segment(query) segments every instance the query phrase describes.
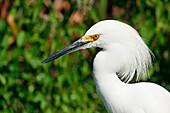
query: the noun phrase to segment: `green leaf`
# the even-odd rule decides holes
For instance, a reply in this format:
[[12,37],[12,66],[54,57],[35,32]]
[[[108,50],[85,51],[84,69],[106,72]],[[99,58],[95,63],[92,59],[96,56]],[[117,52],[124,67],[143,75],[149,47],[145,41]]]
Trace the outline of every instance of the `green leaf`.
[[96,8],[97,7],[92,7],[90,11],[90,17],[96,22],[100,21],[99,20],[99,14]]
[[4,86],[6,84],[6,80],[4,76],[1,74],[0,75],[0,81]]
[[19,47],[23,46],[28,40],[30,36],[27,32],[23,31],[20,31],[18,34],[16,40],[18,48]]
[[10,35],[6,34],[5,35],[3,38],[2,43],[1,41],[1,46],[6,49],[8,48],[8,41],[10,37]]
[[146,23],[145,24],[141,24],[140,34],[142,35],[142,39],[143,38],[147,41],[145,42],[150,42],[150,41],[152,38],[155,32],[155,28],[154,30],[155,26],[154,28],[154,22],[151,20],[146,20]]
[[40,66],[40,62],[41,62],[39,58],[38,60],[37,56],[36,58],[32,52],[27,50],[28,51],[24,51],[24,57],[27,62],[34,68],[38,68],[36,67]]
[[156,5],[156,19],[158,23],[161,19],[163,14],[164,8],[162,1],[161,0],[157,2]]
[[2,32],[3,33],[5,30],[6,26],[6,22],[4,20],[0,19],[0,36]]
[[0,66],[5,62],[3,61],[7,61],[8,57],[7,58],[8,53],[7,55],[7,51],[8,50],[4,49],[1,51],[0,49],[0,55],[1,53],[0,58],[0,62],[1,62]]

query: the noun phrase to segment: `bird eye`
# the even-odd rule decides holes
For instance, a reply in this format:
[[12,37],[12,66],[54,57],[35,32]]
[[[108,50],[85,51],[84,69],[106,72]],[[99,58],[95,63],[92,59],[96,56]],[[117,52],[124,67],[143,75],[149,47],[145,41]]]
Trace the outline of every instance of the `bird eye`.
[[92,36],[95,42],[99,37],[99,36],[100,35],[96,34]]
[[82,37],[82,41],[88,41],[93,42],[97,40],[100,36],[101,35],[96,34],[95,35],[87,36]]

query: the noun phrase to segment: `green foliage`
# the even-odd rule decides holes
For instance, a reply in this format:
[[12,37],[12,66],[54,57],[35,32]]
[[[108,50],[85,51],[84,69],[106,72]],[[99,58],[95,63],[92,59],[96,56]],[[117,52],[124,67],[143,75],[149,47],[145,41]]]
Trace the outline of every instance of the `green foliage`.
[[90,26],[99,21],[105,19],[115,19],[126,22],[137,29],[148,45],[156,56],[153,68],[150,74],[151,78],[147,80],[157,83],[170,90],[170,54],[170,45],[169,47],[170,39],[170,2],[167,0],[151,0],[121,1],[117,2],[116,0],[109,1],[105,0],[100,0],[95,2],[86,0],[80,1],[76,1],[74,0],[59,4],[56,0],[48,2],[47,1],[35,0],[27,1],[29,0],[15,0],[10,5],[5,18],[1,17],[0,22],[0,101],[1,99],[0,106],[1,112],[28,112],[66,113],[92,113],[107,112],[101,100],[97,95],[94,82],[92,76],[92,62],[96,53],[94,48],[88,50],[84,50],[67,55],[52,62],[42,65],[39,64],[50,55],[59,50],[65,47],[82,36]]

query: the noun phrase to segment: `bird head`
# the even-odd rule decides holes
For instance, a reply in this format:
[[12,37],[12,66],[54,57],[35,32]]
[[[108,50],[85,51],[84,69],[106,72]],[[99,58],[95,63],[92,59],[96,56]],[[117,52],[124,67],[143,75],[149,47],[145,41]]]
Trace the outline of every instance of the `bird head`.
[[100,22],[99,22],[92,26],[85,34],[85,35],[70,45],[63,49],[55,53],[44,60],[41,64],[43,64],[58,58],[64,55],[78,50],[83,49],[94,47],[98,47],[104,49],[102,50],[110,51],[112,54],[114,61],[119,61],[117,64],[119,63],[120,70],[119,68],[118,70],[122,78],[123,77],[127,78],[126,82],[127,81],[131,80],[134,75],[134,72],[137,71],[137,78],[138,78],[142,75],[146,75],[147,68],[151,66],[151,55],[152,53],[146,45],[140,36],[135,29],[134,29],[130,26],[124,23],[114,20],[105,20]]
[[[83,49],[94,47],[98,47],[100,40],[99,42],[99,38],[104,37],[102,36],[103,32],[99,32],[103,29],[97,29],[100,31],[96,31],[94,27],[96,26],[96,25],[92,26],[86,33],[86,34],[76,41],[72,43],[72,44],[61,50],[55,53],[44,60],[41,64],[43,64],[49,62],[62,56],[78,50]],[[99,26],[97,25],[99,27],[101,28],[102,27],[101,25]]]
[[113,36],[119,34],[120,32],[118,27],[120,27],[119,24],[122,23],[117,21],[111,20],[106,20],[104,21],[98,22],[98,23],[94,25],[86,32],[84,36],[81,37],[81,38],[74,42],[70,45],[63,49],[55,53],[44,60],[41,64],[43,64],[58,58],[64,55],[78,50],[83,49],[94,47],[97,47],[105,49],[109,48],[112,42],[116,42],[117,39],[113,37],[119,37],[117,36]]

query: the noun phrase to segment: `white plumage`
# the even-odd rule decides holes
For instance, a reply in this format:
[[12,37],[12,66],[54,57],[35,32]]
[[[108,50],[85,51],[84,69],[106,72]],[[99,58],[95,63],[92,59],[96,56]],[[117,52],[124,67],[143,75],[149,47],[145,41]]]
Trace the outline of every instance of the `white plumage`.
[[147,68],[151,66],[151,54],[152,54],[139,35],[133,28],[123,23],[116,21],[110,20],[106,20],[108,21],[103,21],[98,23],[89,29],[85,35],[101,34],[101,37],[95,42],[97,47],[103,48],[103,50],[98,53],[95,57],[93,67],[94,65],[94,78],[96,85],[97,92],[100,97],[104,103],[109,113],[170,113],[170,95],[168,91],[157,85],[152,83],[144,83],[126,84],[119,80],[118,75],[122,78],[129,82],[133,77],[135,73],[135,69],[137,71],[137,75],[138,79],[142,76],[146,75]]
[[93,45],[97,47],[103,48],[103,51],[108,51],[110,55],[113,54],[112,58],[108,59],[113,63],[108,66],[110,67],[114,66],[114,68],[116,72],[120,78],[124,79],[126,81],[124,82],[129,82],[133,77],[135,73],[135,69],[137,72],[137,79],[141,78],[139,77],[141,76],[145,76],[147,71],[147,68],[151,66],[152,65],[151,60],[151,55],[153,56],[152,52],[150,51],[141,38],[135,29],[134,29],[130,26],[121,22],[112,20],[105,20],[107,21],[102,21],[98,23],[93,26],[86,32],[85,37],[87,34],[87,36],[95,34],[101,34],[99,39],[91,44],[92,47]]
[[[101,98],[109,113],[170,113],[170,94],[167,90],[160,86],[153,83],[149,83],[143,82],[139,83],[129,84],[128,83],[134,76],[136,72],[137,76],[138,81],[142,76],[146,76],[148,68],[153,64],[151,63],[153,54],[146,45],[135,29],[134,29],[128,25],[118,21],[112,20],[106,20],[98,23],[94,25],[87,31],[83,37],[69,46],[51,56],[41,63],[48,62],[63,55],[79,49],[83,49],[93,47],[98,47],[103,49],[96,55],[93,64],[94,80],[96,85],[96,89],[99,96]],[[119,79],[120,77],[124,82]],[[96,36],[98,38],[93,38]]]

